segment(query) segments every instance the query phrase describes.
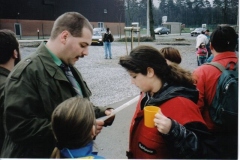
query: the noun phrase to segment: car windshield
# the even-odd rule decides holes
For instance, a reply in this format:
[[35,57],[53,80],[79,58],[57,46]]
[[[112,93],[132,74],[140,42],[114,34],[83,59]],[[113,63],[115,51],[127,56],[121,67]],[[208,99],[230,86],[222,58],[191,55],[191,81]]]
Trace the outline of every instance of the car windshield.
[[101,36],[101,33],[97,32],[95,32],[94,31],[93,36]]
[[105,32],[105,29],[103,28],[93,28],[93,32]]
[[196,28],[195,31],[201,31],[203,29],[201,28]]

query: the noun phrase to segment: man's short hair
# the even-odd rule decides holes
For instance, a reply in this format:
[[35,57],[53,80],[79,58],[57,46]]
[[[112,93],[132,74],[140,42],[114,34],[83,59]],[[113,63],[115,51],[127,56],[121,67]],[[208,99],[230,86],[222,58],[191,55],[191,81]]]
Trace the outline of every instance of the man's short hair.
[[222,26],[224,27],[218,26],[212,33],[210,37],[210,41],[213,48],[218,52],[235,51],[236,46],[238,41],[238,36],[233,28],[229,26]]
[[5,29],[1,30],[0,31],[0,64],[4,64],[8,62],[13,55],[14,53],[15,48],[16,49],[18,53],[19,51],[19,44],[16,38],[16,37],[15,33],[10,30]]
[[93,31],[93,30],[92,26],[88,20],[84,16],[77,12],[67,12],[58,17],[54,23],[51,33],[51,39],[54,39],[61,33],[65,30],[69,31],[70,32],[72,36],[77,37],[81,37],[82,35],[82,29],[84,28],[88,28],[92,33]]

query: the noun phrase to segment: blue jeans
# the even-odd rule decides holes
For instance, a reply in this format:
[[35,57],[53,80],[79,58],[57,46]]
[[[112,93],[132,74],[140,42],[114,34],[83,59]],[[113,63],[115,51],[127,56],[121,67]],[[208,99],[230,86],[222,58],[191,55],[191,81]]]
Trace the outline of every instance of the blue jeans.
[[206,63],[207,57],[205,56],[199,56],[198,58],[199,66],[200,66],[205,63]]
[[109,58],[107,57],[112,58],[111,47],[111,42],[104,42],[105,56],[105,58]]

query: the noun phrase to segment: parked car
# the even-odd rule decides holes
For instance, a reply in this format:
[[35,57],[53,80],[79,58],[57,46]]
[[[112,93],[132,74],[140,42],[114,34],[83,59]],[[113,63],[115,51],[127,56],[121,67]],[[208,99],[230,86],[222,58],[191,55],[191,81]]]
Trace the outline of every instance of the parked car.
[[98,45],[99,45],[103,46],[102,35],[100,32],[93,32],[92,41],[92,43],[90,44],[95,45],[93,44]]
[[167,36],[170,32],[170,29],[169,29],[165,27],[159,27],[155,29],[154,28],[154,33],[157,34],[161,35],[162,34],[167,34]]
[[191,36],[199,36],[197,35],[201,34],[202,31],[206,32],[204,31],[207,29],[203,28],[196,28],[195,30],[191,32]]
[[93,33],[98,32],[102,34],[106,33],[106,29],[104,28],[93,28]]

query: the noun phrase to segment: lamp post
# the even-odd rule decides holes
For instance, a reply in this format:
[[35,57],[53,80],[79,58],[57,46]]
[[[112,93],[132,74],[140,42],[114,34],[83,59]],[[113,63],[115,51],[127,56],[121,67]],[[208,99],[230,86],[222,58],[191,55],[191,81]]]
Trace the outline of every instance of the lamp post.
[[[106,21],[107,17],[106,19],[107,15],[107,9],[104,9],[104,20],[105,18],[104,22],[106,22]],[[102,27],[105,28],[105,26]]]
[[18,11],[17,16],[17,24],[18,22],[18,21],[20,13]]

